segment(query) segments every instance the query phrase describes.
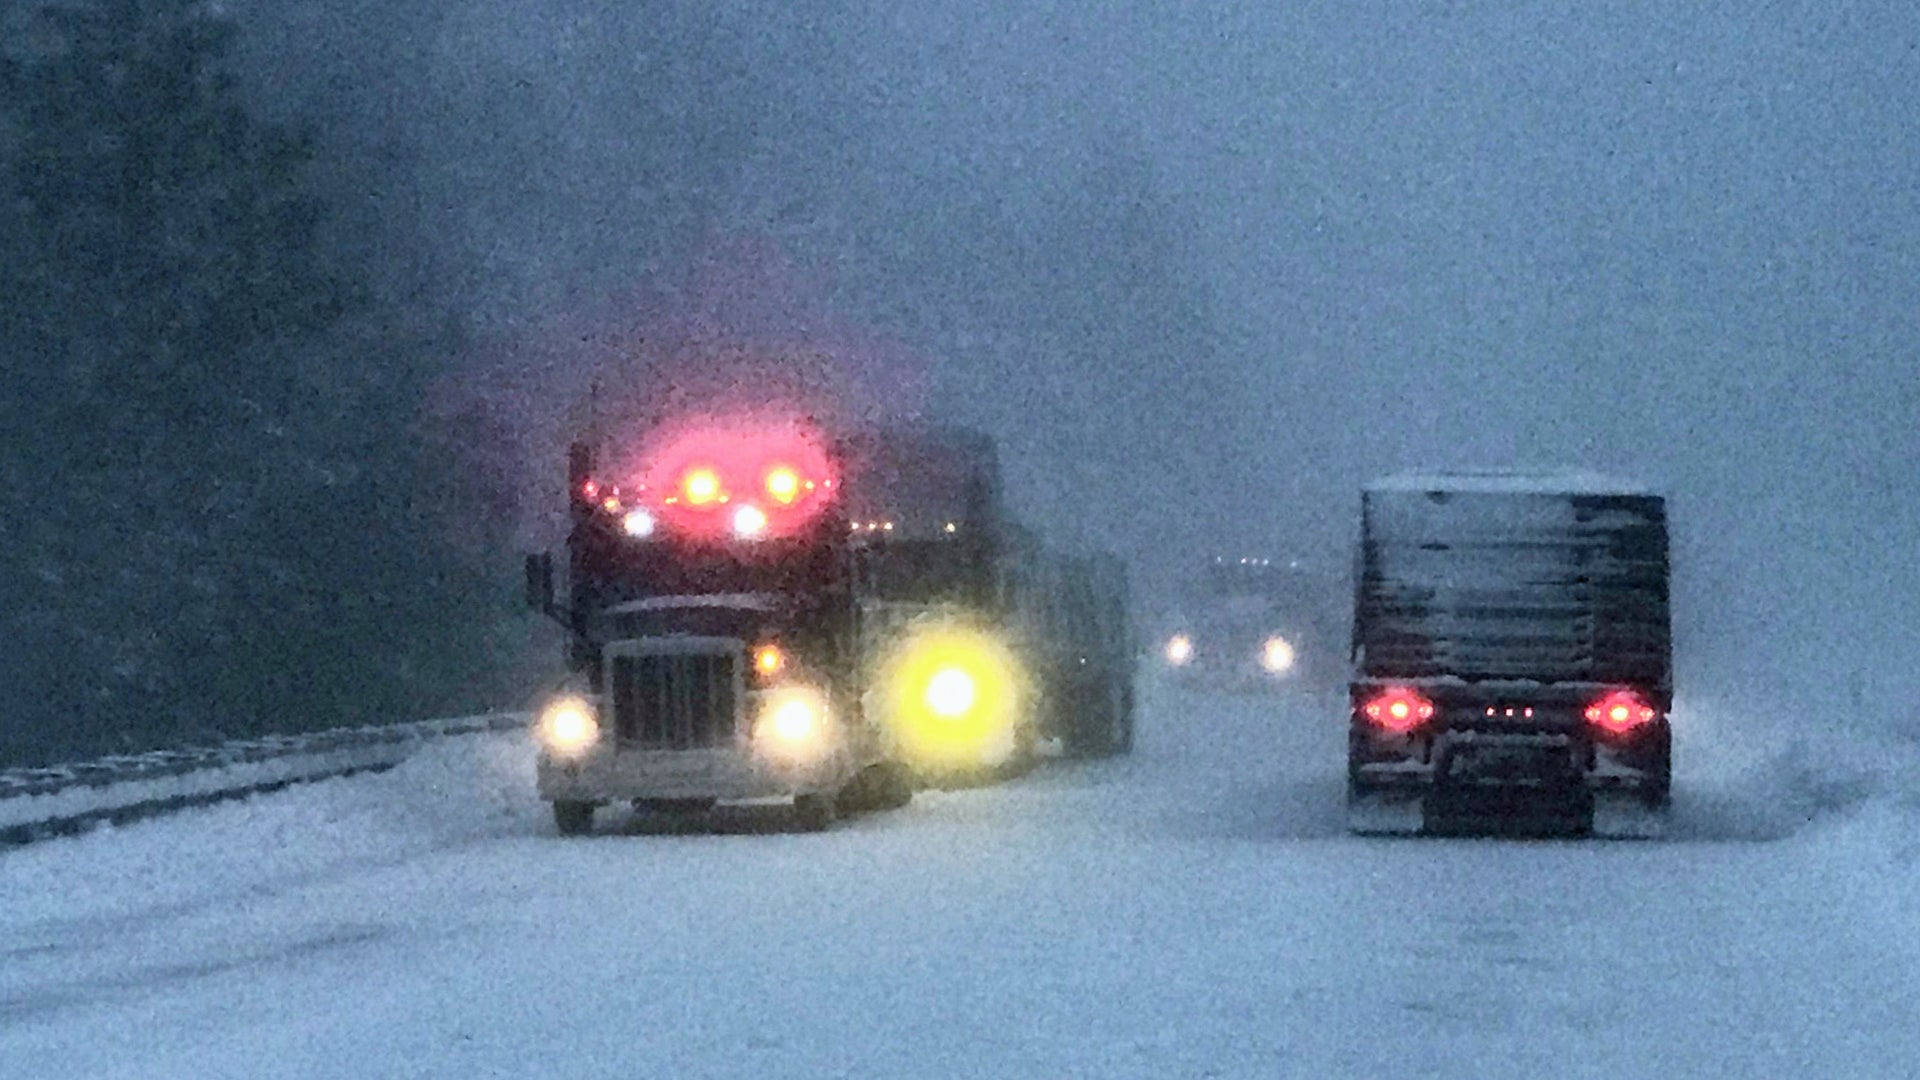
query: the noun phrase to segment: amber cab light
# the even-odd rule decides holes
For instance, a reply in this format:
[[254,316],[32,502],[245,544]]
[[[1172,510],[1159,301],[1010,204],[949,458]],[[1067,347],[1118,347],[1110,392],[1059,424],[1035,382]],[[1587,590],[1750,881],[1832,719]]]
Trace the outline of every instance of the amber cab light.
[[1369,699],[1361,708],[1361,713],[1372,723],[1391,732],[1404,733],[1431,719],[1435,711],[1434,704],[1418,692],[1404,688],[1390,688]]
[[771,678],[778,675],[783,671],[786,661],[785,655],[776,644],[763,644],[754,651],[754,669],[757,675],[763,679]]

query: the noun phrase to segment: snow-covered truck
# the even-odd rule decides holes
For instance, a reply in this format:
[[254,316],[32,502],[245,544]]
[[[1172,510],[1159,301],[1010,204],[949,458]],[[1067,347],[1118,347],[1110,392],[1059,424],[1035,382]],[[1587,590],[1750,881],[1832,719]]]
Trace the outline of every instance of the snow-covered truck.
[[1363,490],[1350,667],[1349,818],[1353,831],[1657,834],[1663,825],[1670,790],[1672,675],[1667,514],[1664,498],[1638,485],[1581,472],[1482,471],[1398,475]]
[[1004,754],[1031,705],[1017,659],[999,631],[1000,515],[997,463],[985,441],[904,428],[831,440],[806,424],[707,419],[696,425],[653,433],[636,457],[598,465],[595,447],[577,443],[568,461],[572,527],[566,542],[566,605],[556,604],[553,560],[536,554],[528,562],[529,601],[569,628],[571,685],[547,702],[537,717],[537,786],[563,834],[589,831],[596,807],[623,802],[656,809],[700,810],[719,802],[790,800],[802,828],[826,828],[842,810],[896,806],[910,800],[914,770]]

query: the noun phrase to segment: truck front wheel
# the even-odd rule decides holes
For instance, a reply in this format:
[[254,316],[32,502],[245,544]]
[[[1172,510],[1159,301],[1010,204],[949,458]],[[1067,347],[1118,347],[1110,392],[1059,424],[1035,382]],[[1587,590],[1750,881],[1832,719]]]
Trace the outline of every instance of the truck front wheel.
[[808,832],[824,831],[832,825],[838,816],[835,796],[829,792],[797,795],[794,800],[794,820],[800,830]]
[[591,833],[595,808],[590,802],[554,801],[553,806],[554,820],[559,833],[564,836],[576,836]]

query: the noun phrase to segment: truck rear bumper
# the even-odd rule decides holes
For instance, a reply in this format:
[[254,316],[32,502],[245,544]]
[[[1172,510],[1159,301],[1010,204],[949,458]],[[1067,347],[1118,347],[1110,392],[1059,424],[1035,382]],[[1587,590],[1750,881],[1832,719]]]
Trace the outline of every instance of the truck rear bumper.
[[1644,757],[1561,733],[1537,731],[1524,733],[1447,732],[1425,745],[1417,756],[1355,761],[1350,764],[1349,825],[1354,832],[1545,836],[1576,835],[1658,836],[1665,818],[1667,780],[1664,770],[1641,768]]
[[1664,835],[1667,816],[1665,798],[1650,784],[1626,783],[1622,777],[1608,777],[1606,783],[1489,783],[1433,782],[1431,777],[1401,776],[1387,784],[1371,784],[1359,780],[1350,785],[1347,811],[1349,831],[1364,835],[1602,836],[1628,838],[1657,838]]
[[675,750],[617,750],[607,749],[575,762],[562,762],[543,755],[537,765],[537,790],[542,800],[596,803],[629,802],[639,800],[702,799],[733,801],[776,798],[837,791],[853,777],[854,765],[844,755],[832,755],[811,765],[784,764],[737,749]]

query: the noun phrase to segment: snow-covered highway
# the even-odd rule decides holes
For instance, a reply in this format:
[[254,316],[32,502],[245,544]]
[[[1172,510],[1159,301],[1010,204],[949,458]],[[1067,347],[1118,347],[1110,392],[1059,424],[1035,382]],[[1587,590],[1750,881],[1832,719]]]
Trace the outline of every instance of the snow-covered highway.
[[531,749],[515,736],[453,739],[388,774],[349,778],[0,853],[0,1077],[616,1077],[1913,1076],[1920,1073],[1920,809],[1889,780],[1898,770],[1837,740],[1795,744],[1715,738],[1708,708],[1679,747],[1678,837],[1659,843],[1366,840],[1341,833],[1339,702],[1221,697],[1162,690],[1149,694],[1137,755],[1114,763],[1055,766],[1002,789],[925,794],[906,810],[856,819],[825,835],[786,834],[735,814],[725,835],[687,834],[603,816],[602,836],[561,841],[531,790]]

